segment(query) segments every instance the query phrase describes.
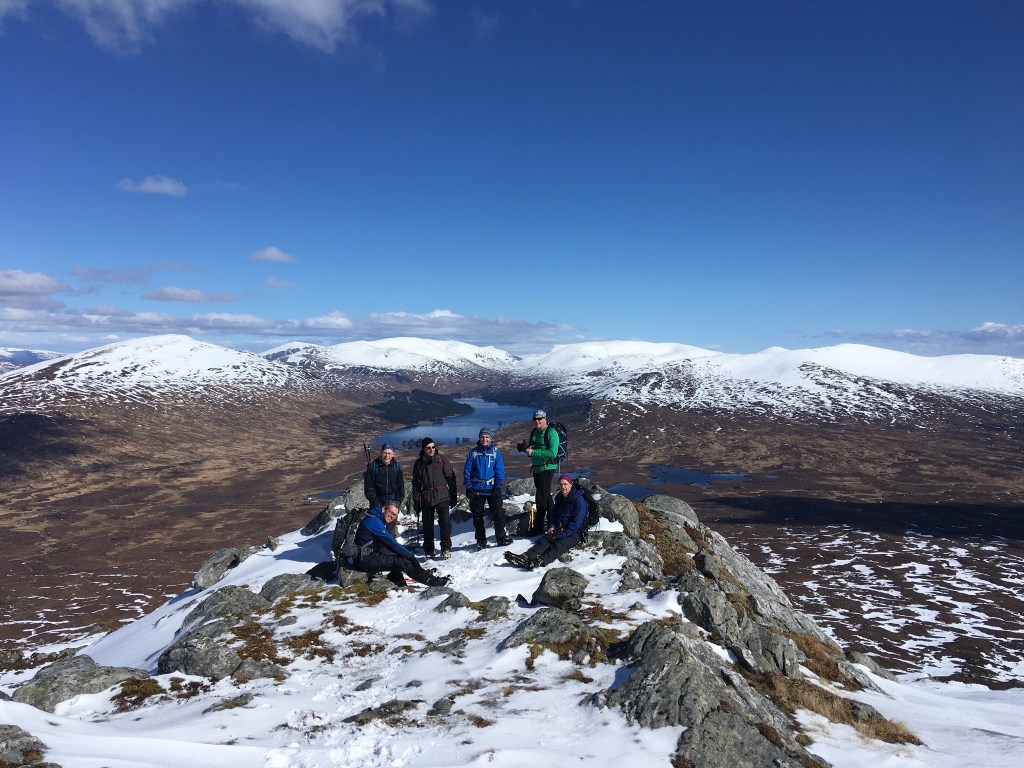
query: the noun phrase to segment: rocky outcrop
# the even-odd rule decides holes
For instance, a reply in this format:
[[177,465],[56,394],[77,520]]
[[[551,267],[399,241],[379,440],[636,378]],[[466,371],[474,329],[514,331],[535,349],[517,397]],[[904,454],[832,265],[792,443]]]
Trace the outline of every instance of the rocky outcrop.
[[57,704],[78,695],[98,693],[126,680],[139,680],[149,678],[145,670],[121,667],[106,667],[98,665],[92,658],[82,655],[61,660],[42,669],[30,680],[16,690],[12,699],[17,702],[27,704],[48,712],[53,712]]
[[15,768],[26,768],[30,766],[37,768],[43,768],[47,766],[59,767],[54,764],[41,762],[43,754],[47,747],[42,741],[15,725],[0,725],[0,766]]
[[555,653],[561,658],[568,658],[579,664],[589,664],[598,657],[601,646],[601,638],[598,632],[573,613],[569,613],[558,608],[547,607],[539,610],[526,620],[508,637],[500,645],[501,650],[527,644],[532,649],[549,650]]
[[618,708],[631,721],[651,729],[678,724],[686,727],[678,742],[676,762],[707,768],[725,768],[775,766],[799,768],[812,759],[796,741],[788,718],[775,704],[751,687],[739,673],[725,665],[703,640],[688,636],[681,628],[670,628],[651,622],[637,629],[621,651],[626,658],[634,660],[632,672],[624,684],[596,695],[592,700],[595,705]]
[[577,611],[581,606],[581,600],[588,582],[584,576],[569,568],[554,568],[546,571],[538,588],[534,593],[531,603],[559,608],[566,611]]

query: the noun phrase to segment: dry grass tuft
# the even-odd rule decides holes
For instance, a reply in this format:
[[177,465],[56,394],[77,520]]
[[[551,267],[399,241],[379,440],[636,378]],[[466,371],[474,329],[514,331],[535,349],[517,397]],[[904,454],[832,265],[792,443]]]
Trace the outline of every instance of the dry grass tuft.
[[154,696],[163,695],[166,691],[157,681],[151,678],[147,678],[139,680],[126,680],[122,682],[120,691],[113,697],[113,701],[116,705],[115,711],[121,713],[140,707],[146,700]]
[[476,714],[470,713],[467,717],[472,724],[479,728],[485,728],[494,725],[494,721],[491,720]]
[[799,708],[816,712],[832,722],[853,726],[863,737],[895,744],[922,745],[920,739],[902,723],[891,721],[879,715],[857,717],[854,701],[842,697],[826,689],[804,680],[794,680],[778,675],[763,675],[755,679],[755,685],[785,711],[792,716]]
[[336,652],[333,647],[325,643],[322,636],[324,630],[309,630],[301,634],[284,639],[283,644],[297,657],[302,656],[311,660],[318,657],[330,661],[334,660]]
[[642,539],[650,540],[653,536],[653,546],[664,561],[663,572],[667,577],[676,576],[683,573],[695,570],[692,557],[693,551],[684,546],[667,532],[665,528],[646,508],[642,503],[635,503],[639,518],[639,528]]
[[265,661],[280,665],[286,664],[291,660],[280,655],[279,650],[274,640],[272,631],[255,621],[251,620],[232,629],[231,633],[241,642],[241,646],[237,649],[239,656],[256,661]]
[[863,686],[843,673],[839,667],[835,649],[813,636],[801,633],[783,632],[784,636],[794,641],[800,651],[804,653],[807,658],[806,665],[818,677],[841,685],[848,690],[855,691],[863,690]]

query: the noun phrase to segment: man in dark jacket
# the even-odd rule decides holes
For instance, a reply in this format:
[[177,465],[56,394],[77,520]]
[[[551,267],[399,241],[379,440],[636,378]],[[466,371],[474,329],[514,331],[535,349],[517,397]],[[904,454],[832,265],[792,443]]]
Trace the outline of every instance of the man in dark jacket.
[[477,549],[487,548],[487,541],[484,514],[485,505],[489,506],[494,527],[496,542],[499,546],[506,546],[512,543],[506,532],[502,496],[505,474],[503,458],[497,448],[492,445],[492,432],[484,427],[479,433],[478,444],[468,453],[464,469],[464,485],[473,519]]
[[381,506],[384,502],[393,500],[397,502],[400,508],[405,496],[405,487],[403,474],[396,457],[393,445],[388,442],[381,445],[380,455],[368,464],[364,474],[364,493],[371,508]]
[[553,562],[581,542],[586,523],[588,511],[587,504],[580,489],[573,487],[572,478],[567,475],[560,475],[559,480],[560,491],[556,495],[549,525],[546,533],[523,554],[516,554],[506,551],[505,557],[510,563],[523,568],[532,569],[545,566]]
[[398,504],[394,500],[385,502],[383,508],[378,506],[370,510],[360,523],[355,536],[355,544],[360,549],[354,560],[354,569],[366,572],[387,572],[387,578],[397,584],[405,585],[403,574],[406,574],[419,583],[429,586],[445,586],[449,581],[449,577],[445,576],[440,577],[422,567],[412,552],[400,544],[391,534],[388,529],[397,519],[399,513]]
[[412,495],[414,508],[420,515],[424,553],[429,557],[434,557],[434,521],[436,516],[440,527],[441,545],[441,557],[448,560],[452,548],[450,511],[457,503],[457,488],[454,470],[437,449],[435,442],[429,438],[424,438],[421,443],[422,447],[413,469],[413,491]]

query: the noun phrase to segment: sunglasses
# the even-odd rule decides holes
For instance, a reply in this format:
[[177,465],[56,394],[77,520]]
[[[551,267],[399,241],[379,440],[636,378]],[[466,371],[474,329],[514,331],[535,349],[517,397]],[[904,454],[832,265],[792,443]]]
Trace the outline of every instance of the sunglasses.
[[533,421],[544,421],[546,417],[534,417]]
[[429,450],[428,451],[437,449],[435,445],[429,445],[425,447],[425,450]]

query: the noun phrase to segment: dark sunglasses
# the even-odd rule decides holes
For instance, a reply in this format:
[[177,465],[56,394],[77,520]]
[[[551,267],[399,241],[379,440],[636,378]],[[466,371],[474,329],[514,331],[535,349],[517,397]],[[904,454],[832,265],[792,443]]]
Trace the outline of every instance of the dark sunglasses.
[[429,445],[425,447],[425,450],[435,450],[437,446],[433,445]]
[[533,421],[541,421],[545,420],[546,417],[534,417]]

